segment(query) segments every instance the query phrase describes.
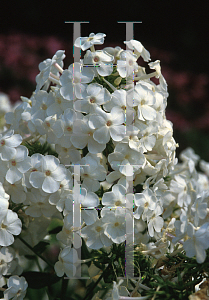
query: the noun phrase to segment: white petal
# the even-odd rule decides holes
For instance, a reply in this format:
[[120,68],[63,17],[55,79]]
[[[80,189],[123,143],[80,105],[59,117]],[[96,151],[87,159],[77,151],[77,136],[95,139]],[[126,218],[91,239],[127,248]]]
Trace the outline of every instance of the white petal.
[[16,149],[8,147],[6,145],[2,147],[1,157],[3,161],[4,160],[5,162],[5,160],[8,161],[15,157],[16,153]]
[[141,107],[141,111],[144,118],[144,119],[149,120],[153,120],[155,119],[157,114],[156,113],[155,109],[147,105],[145,105]]
[[41,188],[44,180],[45,179],[45,175],[41,172],[37,171],[33,172],[31,172],[29,179],[30,184],[35,188]]
[[48,156],[43,157],[42,163],[44,171],[46,170],[50,170],[52,172],[58,167],[59,163],[59,159],[51,155],[46,155]]
[[22,142],[22,138],[20,134],[15,134],[9,138],[5,140],[5,144],[10,147],[18,147]]
[[59,183],[56,181],[50,176],[46,176],[43,182],[42,187],[43,191],[47,193],[52,193],[56,192],[59,188],[60,187],[60,183]]
[[6,179],[9,183],[13,184],[19,180],[23,177],[23,174],[15,168],[11,169],[9,169],[6,174]]
[[98,129],[94,132],[93,137],[97,142],[101,144],[105,144],[109,142],[110,138],[110,134],[108,128],[105,126],[102,127]]
[[12,244],[13,244],[14,240],[14,239],[13,235],[8,232],[4,229],[0,229],[0,246],[8,246]]
[[111,126],[110,129],[110,134],[113,140],[116,141],[120,141],[124,138],[125,134],[125,126],[123,125],[119,125],[117,126]]
[[64,269],[63,264],[59,261],[55,263],[54,268],[56,273],[58,277],[62,277],[64,274]]

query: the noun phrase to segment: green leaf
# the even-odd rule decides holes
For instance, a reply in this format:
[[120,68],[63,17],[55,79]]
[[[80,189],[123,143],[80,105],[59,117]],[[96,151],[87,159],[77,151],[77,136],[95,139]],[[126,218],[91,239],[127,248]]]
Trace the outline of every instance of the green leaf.
[[46,249],[47,247],[50,243],[46,241],[41,241],[34,247],[33,248],[35,252],[35,253],[39,254],[43,253]]
[[53,229],[48,231],[49,234],[55,234],[59,233],[62,229],[63,226],[59,226]]
[[49,286],[58,282],[61,278],[55,275],[56,274],[37,272],[33,271],[29,271],[27,272],[23,272],[21,276],[24,276],[28,284],[28,287],[34,289],[40,289],[44,287]]

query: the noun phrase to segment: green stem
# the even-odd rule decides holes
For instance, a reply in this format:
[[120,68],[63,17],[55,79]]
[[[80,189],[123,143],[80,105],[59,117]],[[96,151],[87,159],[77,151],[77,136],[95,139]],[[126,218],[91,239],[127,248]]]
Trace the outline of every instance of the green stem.
[[41,255],[37,253],[35,252],[37,251],[34,251],[33,247],[30,246],[24,239],[19,236],[18,237],[22,242],[23,243],[34,253],[44,261],[51,267],[54,269],[54,265],[48,261]]

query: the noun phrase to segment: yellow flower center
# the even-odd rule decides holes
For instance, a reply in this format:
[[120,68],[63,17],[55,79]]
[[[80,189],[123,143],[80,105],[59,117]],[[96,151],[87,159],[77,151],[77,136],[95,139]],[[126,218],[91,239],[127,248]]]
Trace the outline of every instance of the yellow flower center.
[[99,232],[103,229],[102,228],[101,226],[97,226],[96,229],[97,232]]
[[46,110],[47,108],[46,104],[42,104],[41,108],[43,109],[41,110]]

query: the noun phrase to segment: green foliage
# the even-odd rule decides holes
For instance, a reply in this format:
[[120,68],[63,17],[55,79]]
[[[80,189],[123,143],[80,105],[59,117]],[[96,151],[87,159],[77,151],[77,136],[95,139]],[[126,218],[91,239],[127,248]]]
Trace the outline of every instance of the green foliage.
[[52,155],[56,157],[58,157],[58,154],[51,148],[50,143],[49,145],[46,141],[44,144],[42,144],[38,141],[33,142],[35,143],[30,143],[26,141],[22,144],[27,147],[29,151],[29,156],[31,156],[36,153],[39,153],[43,155]]
[[47,246],[49,246],[50,243],[46,241],[40,241],[38,244],[33,247],[35,253],[36,251],[36,254],[40,254],[44,252],[46,250]]
[[[110,86],[105,82],[101,76],[96,76],[98,77],[94,77],[93,81],[90,83],[97,83],[101,85],[105,88],[111,93],[113,92],[112,88],[110,88]],[[115,65],[113,68],[113,71],[111,75],[107,76],[105,76],[105,79],[115,87],[117,87],[114,82],[117,77],[116,75],[117,71],[117,69]]]
[[146,285],[151,288],[149,291],[144,291],[141,295],[146,295],[155,296],[155,300],[159,300],[163,299],[168,300],[174,300],[178,299],[183,300],[188,300],[189,295],[195,292],[195,285],[201,282],[205,277],[209,277],[209,248],[207,251],[207,258],[203,264],[198,264],[195,258],[188,258],[184,253],[180,253],[174,257],[167,254],[165,259],[163,262],[165,267],[161,270],[157,270],[156,267],[150,269],[150,271],[146,273],[146,277],[144,280],[144,274],[142,283]]

